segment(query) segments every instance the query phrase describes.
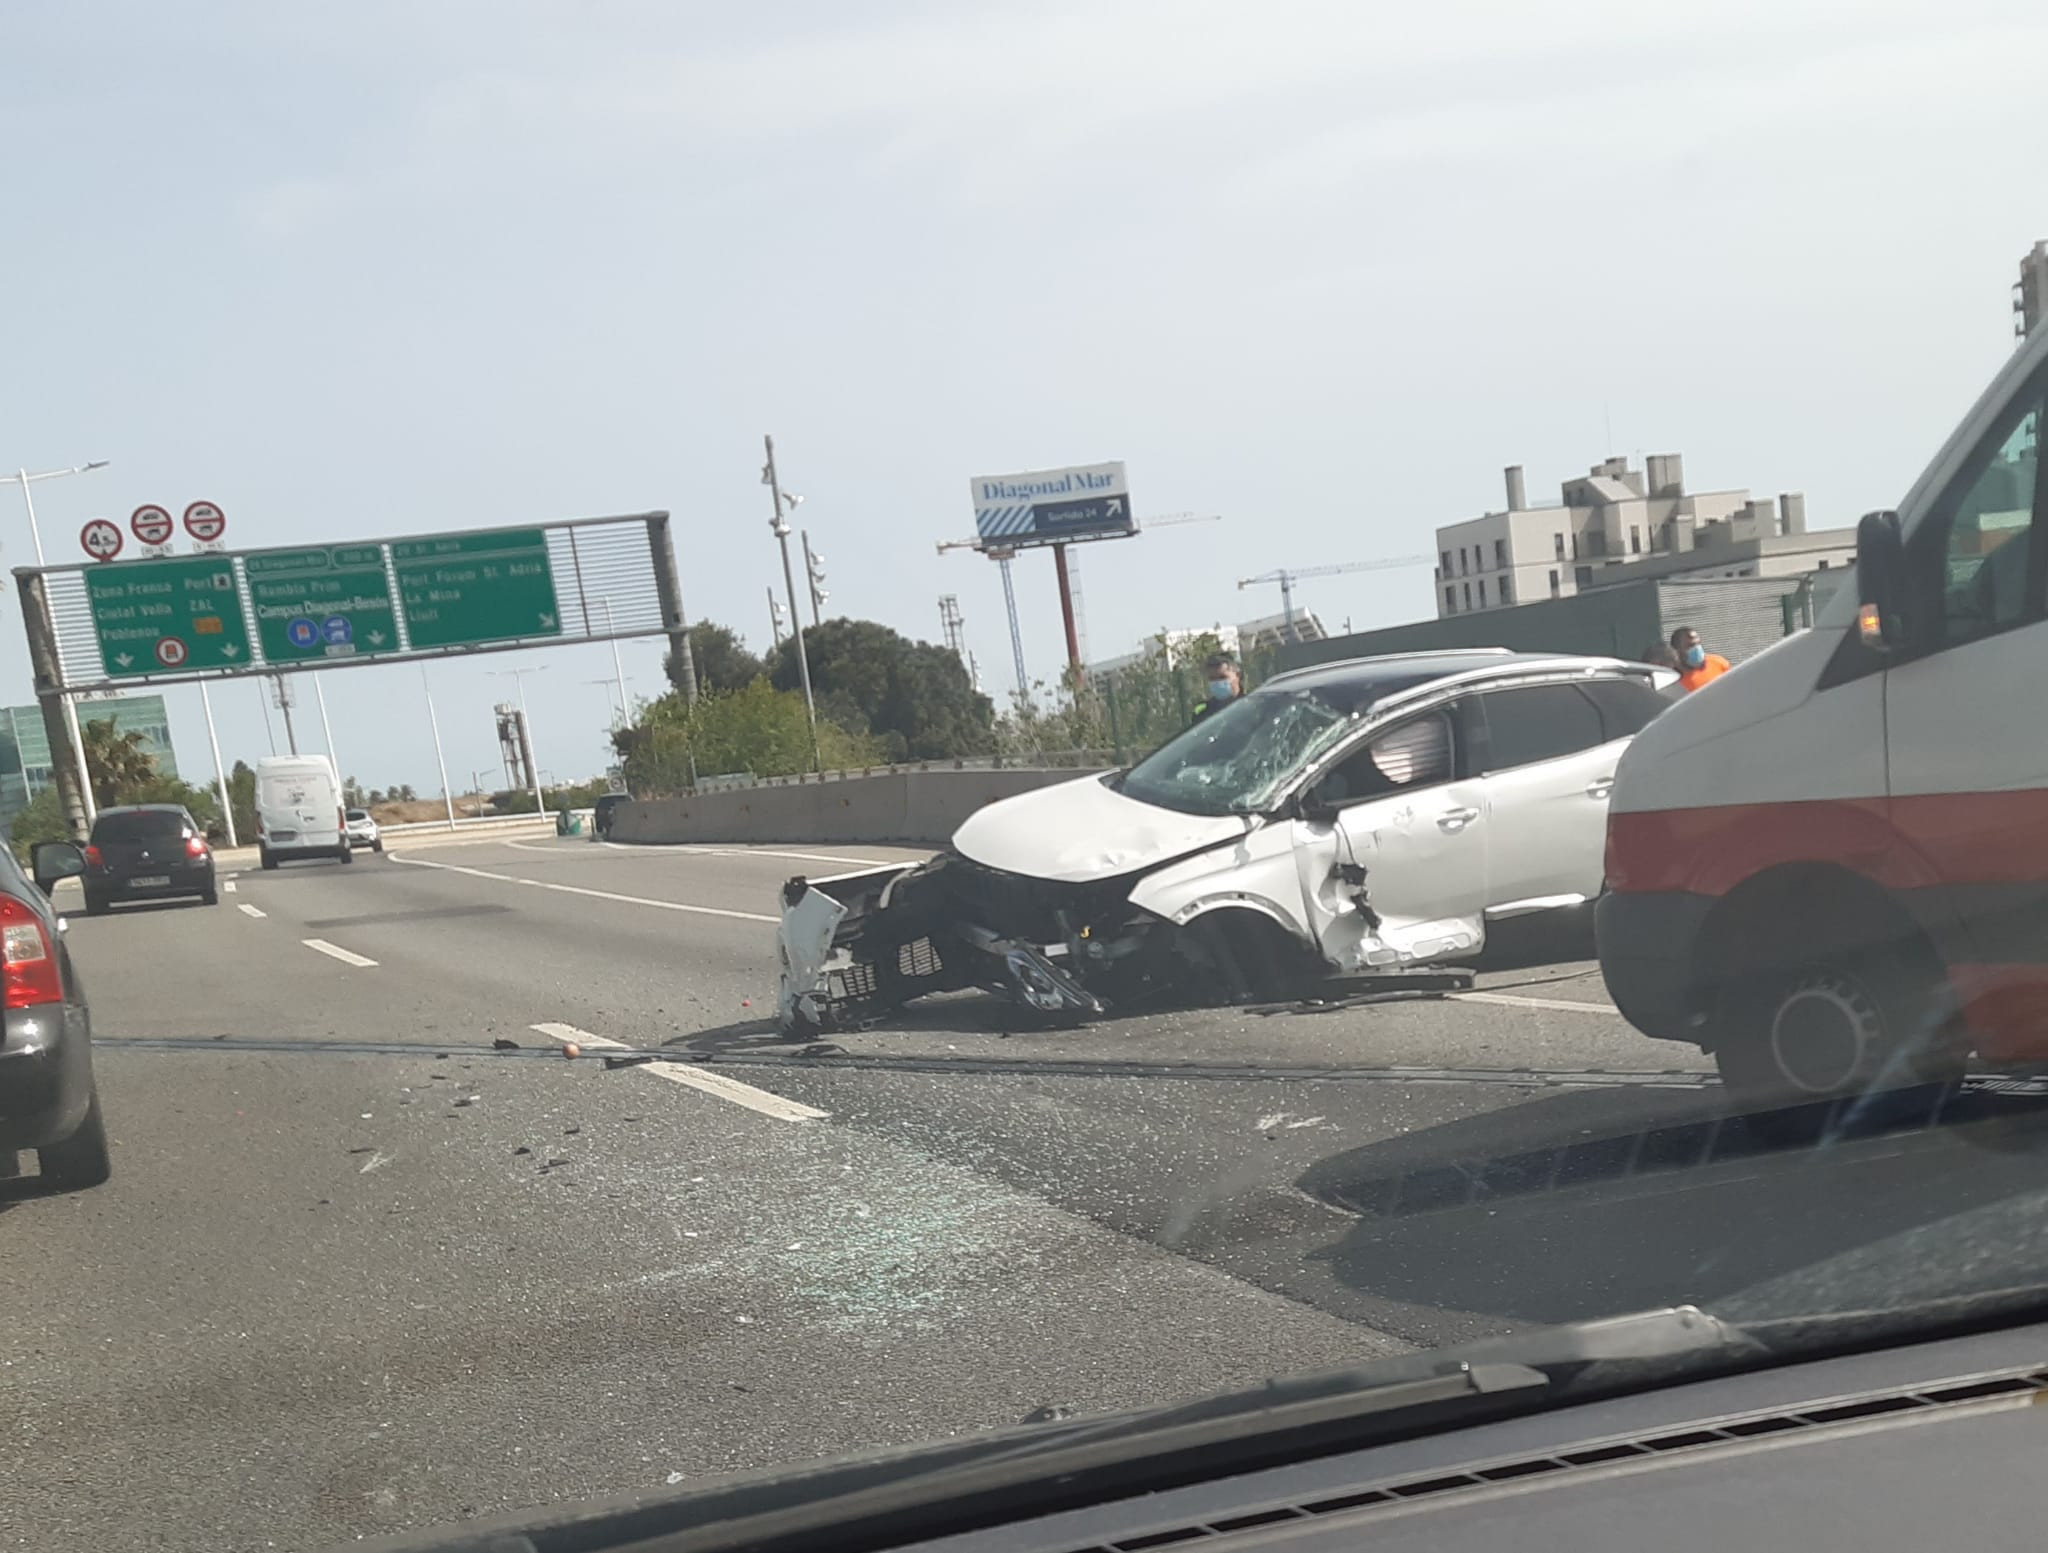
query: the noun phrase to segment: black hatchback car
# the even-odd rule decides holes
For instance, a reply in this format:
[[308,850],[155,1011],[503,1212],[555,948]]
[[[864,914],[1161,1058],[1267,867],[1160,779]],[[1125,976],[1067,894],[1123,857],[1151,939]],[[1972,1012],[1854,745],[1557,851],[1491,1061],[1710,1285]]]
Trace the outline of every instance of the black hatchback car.
[[[35,1150],[44,1184],[65,1189],[94,1186],[109,1178],[109,1151],[91,1062],[89,1010],[65,943],[64,926],[44,888],[27,880],[10,851],[0,846],[0,961],[4,961],[4,1025],[0,1025],[0,1176],[14,1176],[20,1151]],[[70,855],[38,856],[38,866],[75,871],[79,850],[68,842],[56,844]]]
[[[209,906],[218,901],[214,855],[201,827],[186,809],[174,803],[101,808],[82,853],[80,877],[87,915],[101,915],[117,902],[194,896]],[[71,843],[47,843],[37,849],[36,864],[39,881],[46,872],[45,862]]]

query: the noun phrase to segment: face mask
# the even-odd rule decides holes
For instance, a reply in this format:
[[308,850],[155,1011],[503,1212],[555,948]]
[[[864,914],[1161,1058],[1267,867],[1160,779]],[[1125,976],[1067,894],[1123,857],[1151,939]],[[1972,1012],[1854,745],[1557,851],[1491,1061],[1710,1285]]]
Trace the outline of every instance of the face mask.
[[1702,644],[1694,644],[1686,649],[1683,655],[1683,661],[1686,667],[1696,669],[1703,666],[1706,658],[1706,652]]
[[1234,691],[1230,681],[1226,679],[1213,678],[1207,681],[1207,689],[1211,698],[1217,700],[1228,700],[1233,696]]

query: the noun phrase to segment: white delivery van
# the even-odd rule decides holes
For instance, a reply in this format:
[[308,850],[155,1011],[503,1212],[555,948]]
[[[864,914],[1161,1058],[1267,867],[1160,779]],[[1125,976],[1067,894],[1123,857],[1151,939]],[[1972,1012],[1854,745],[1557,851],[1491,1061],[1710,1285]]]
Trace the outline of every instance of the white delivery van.
[[2048,1059],[2048,731],[2035,715],[2035,689],[2048,684],[2048,549],[2039,441],[2048,402],[2048,329],[2025,342],[1894,511],[1867,515],[1859,525],[1855,585],[1841,588],[1816,622],[1682,700],[1640,733],[1620,760],[1609,809],[1605,892],[1596,911],[1601,965],[1615,1003],[1640,1031],[1712,1051],[1726,1084],[1742,1098],[1780,1104],[1959,1078],[1970,1052],[1994,1062]]
[[346,823],[340,783],[328,758],[322,755],[261,758],[256,765],[256,801],[260,858],[263,869],[275,869],[281,861],[310,857],[330,857],[345,863],[352,862],[352,849]]

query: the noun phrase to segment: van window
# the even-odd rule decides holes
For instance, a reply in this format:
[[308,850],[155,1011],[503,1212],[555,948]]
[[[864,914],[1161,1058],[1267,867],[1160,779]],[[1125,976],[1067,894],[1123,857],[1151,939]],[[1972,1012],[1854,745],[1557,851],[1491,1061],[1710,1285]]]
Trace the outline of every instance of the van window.
[[1604,743],[1606,738],[1600,711],[1576,686],[1562,684],[1536,686],[1493,692],[1481,697],[1488,735],[1489,753],[1485,763],[1487,771],[1501,771],[1560,757]]
[[1934,525],[1933,540],[1939,543],[1938,571],[1933,580],[1938,593],[1939,642],[1948,646],[1992,635],[2039,617],[2042,607],[2029,565],[2038,476],[2041,408],[2038,394],[2010,429],[1973,470],[1962,475],[1952,511]]

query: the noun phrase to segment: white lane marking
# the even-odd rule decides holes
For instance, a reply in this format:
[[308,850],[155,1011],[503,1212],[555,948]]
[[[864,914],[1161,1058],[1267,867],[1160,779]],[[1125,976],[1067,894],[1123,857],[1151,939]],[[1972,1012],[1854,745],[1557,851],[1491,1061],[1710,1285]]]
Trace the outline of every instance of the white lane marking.
[[1568,1001],[1564,1000],[1482,992],[1451,994],[1456,1000],[1508,1006],[1530,1007],[1575,1012],[1590,1013],[1621,1017],[1618,1009],[1610,1005]]
[[394,863],[453,872],[493,881],[536,886],[551,891],[685,913],[764,923],[779,923],[779,917],[759,913],[657,900],[564,884],[527,880],[474,868],[388,854]]
[[249,903],[238,903],[238,909],[247,916],[256,919],[263,919],[268,914]]
[[[642,1065],[647,1073],[780,1120],[795,1122],[827,1119],[830,1113],[688,1064],[659,1060]],[[534,1031],[562,1043],[573,1043],[594,1048],[624,1048],[625,1043],[590,1034],[567,1024],[549,1022],[529,1026]]]
[[374,967],[380,962],[339,947],[323,939],[311,938],[300,941],[304,946],[352,966],[361,967]]
[[238,889],[237,884],[233,878],[229,878],[224,881],[223,888],[230,893],[236,893]]

